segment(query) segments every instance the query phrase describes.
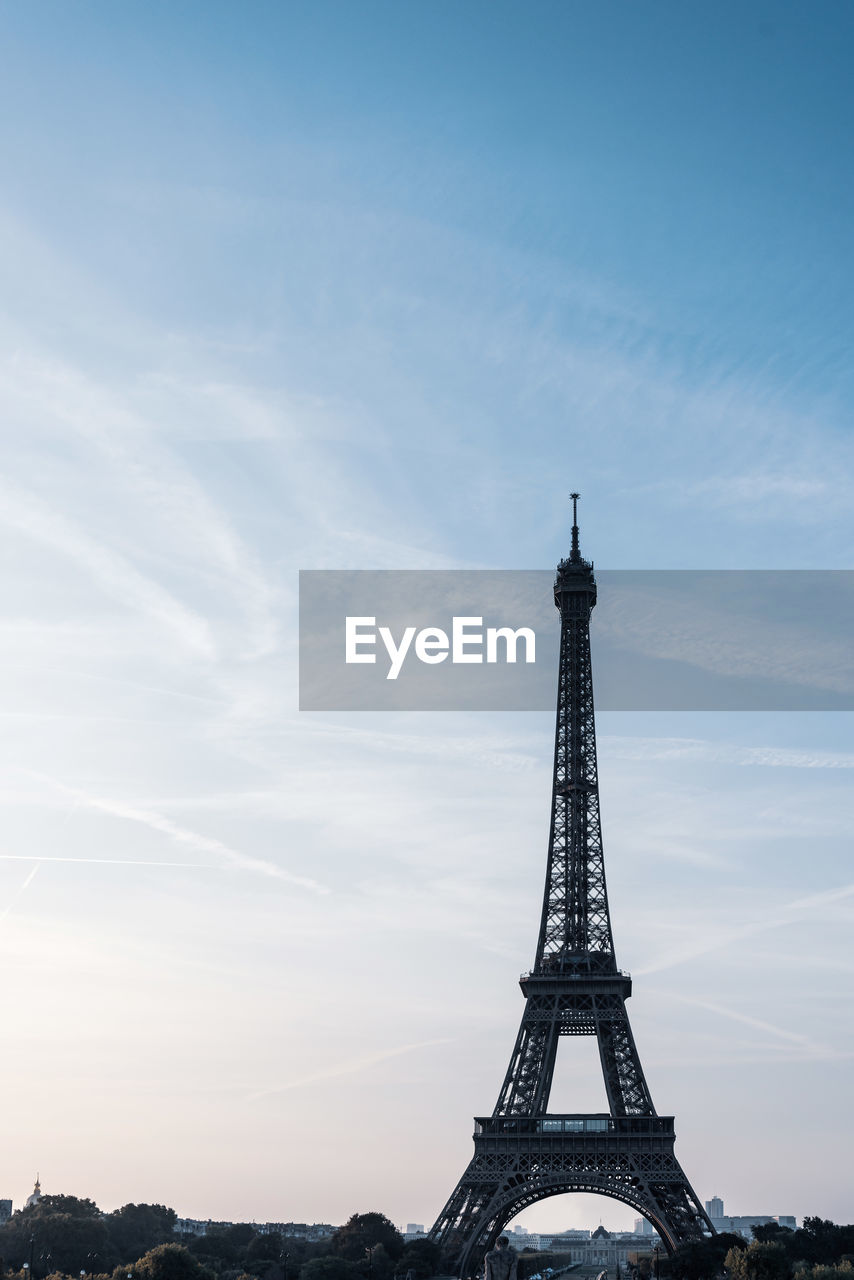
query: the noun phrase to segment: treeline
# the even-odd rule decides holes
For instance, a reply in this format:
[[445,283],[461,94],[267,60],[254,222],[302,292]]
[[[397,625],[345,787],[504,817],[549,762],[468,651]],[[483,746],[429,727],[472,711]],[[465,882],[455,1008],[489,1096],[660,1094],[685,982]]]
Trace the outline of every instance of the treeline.
[[[210,1228],[204,1237],[178,1237],[175,1211],[162,1205],[130,1204],[105,1215],[92,1200],[60,1195],[47,1196],[15,1214],[0,1229],[0,1280],[430,1280],[440,1264],[437,1246],[427,1239],[406,1244],[391,1222],[381,1213],[355,1214],[328,1239],[318,1243],[258,1230],[252,1223]],[[854,1225],[841,1226],[817,1217],[808,1217],[796,1232],[773,1223],[753,1229],[755,1238],[749,1245],[738,1235],[726,1234],[682,1246],[670,1259],[662,1253],[651,1269],[663,1280],[816,1280],[854,1280]],[[540,1254],[520,1257],[520,1279],[554,1260]]]
[[381,1213],[355,1214],[327,1240],[316,1243],[259,1230],[252,1223],[210,1228],[204,1236],[187,1237],[176,1234],[176,1211],[161,1205],[130,1204],[105,1215],[92,1200],[60,1195],[45,1195],[35,1204],[15,1213],[0,1229],[0,1275],[7,1280],[165,1280],[395,1280],[429,1280],[438,1265],[438,1248],[427,1240],[406,1244],[391,1222]]
[[678,1280],[712,1280],[725,1275],[731,1280],[854,1280],[854,1225],[841,1226],[817,1217],[806,1217],[802,1227],[794,1231],[773,1223],[753,1228],[754,1239],[748,1244],[738,1235],[722,1233],[713,1238],[684,1245],[669,1258],[661,1258],[660,1275]]

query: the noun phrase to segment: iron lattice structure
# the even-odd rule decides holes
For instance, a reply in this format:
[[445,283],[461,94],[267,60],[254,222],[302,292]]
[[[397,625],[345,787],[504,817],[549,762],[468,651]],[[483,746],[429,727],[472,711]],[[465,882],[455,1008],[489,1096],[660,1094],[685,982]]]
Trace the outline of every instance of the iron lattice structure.
[[[526,1003],[510,1063],[492,1116],[475,1119],[474,1156],[429,1234],[442,1248],[445,1269],[459,1277],[470,1276],[507,1222],[522,1209],[544,1198],[567,1192],[602,1193],[632,1206],[655,1226],[669,1252],[682,1242],[714,1233],[713,1229],[674,1154],[674,1119],[656,1114],[634,1042],[625,1004],[632,990],[631,978],[616,967],[607,895],[600,818],[589,623],[597,592],[592,563],[581,558],[574,493],[571,555],[558,564],[553,596],[561,617],[561,632],[550,835],[543,909],[534,967],[519,980]],[[609,1106],[609,1114],[557,1114],[547,1111],[559,1039],[567,1034],[596,1036]]]

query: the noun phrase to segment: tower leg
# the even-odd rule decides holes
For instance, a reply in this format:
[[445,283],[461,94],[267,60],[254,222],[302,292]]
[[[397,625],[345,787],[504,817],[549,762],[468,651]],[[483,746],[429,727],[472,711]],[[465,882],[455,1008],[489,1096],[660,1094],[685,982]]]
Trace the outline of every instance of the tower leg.
[[529,1020],[523,1017],[511,1059],[495,1110],[495,1114],[514,1115],[535,1115],[545,1113],[550,1093],[560,1032],[553,1022]]
[[655,1111],[642,1069],[624,1004],[620,1002],[620,1006],[597,1018],[597,1038],[609,1106],[612,1115],[654,1115]]

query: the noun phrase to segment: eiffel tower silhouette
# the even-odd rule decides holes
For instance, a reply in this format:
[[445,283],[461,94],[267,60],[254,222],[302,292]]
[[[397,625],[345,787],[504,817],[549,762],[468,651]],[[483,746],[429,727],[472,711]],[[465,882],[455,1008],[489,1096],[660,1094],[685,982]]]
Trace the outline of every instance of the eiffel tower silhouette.
[[[589,624],[597,593],[592,564],[580,556],[576,493],[572,493],[573,515],[571,553],[558,564],[553,596],[561,618],[560,650],[551,821],[543,908],[534,968],[519,980],[526,1004],[511,1060],[492,1116],[475,1118],[474,1156],[429,1234],[441,1248],[446,1272],[464,1278],[473,1272],[506,1223],[522,1209],[548,1197],[568,1192],[598,1193],[626,1203],[653,1223],[667,1249],[715,1232],[674,1154],[674,1118],[655,1113],[624,1005],[632,990],[631,977],[616,966],[605,881],[599,802]],[[558,1114],[547,1111],[559,1039],[566,1036],[596,1036],[609,1108],[608,1114]]]

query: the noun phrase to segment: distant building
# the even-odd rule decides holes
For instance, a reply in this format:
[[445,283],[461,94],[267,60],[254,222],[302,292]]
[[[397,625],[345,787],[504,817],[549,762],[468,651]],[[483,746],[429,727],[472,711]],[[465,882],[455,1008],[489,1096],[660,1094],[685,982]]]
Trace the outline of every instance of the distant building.
[[40,1186],[39,1175],[37,1174],[33,1192],[31,1194],[27,1199],[25,1203],[26,1208],[36,1205],[41,1198],[41,1190]]
[[213,1220],[199,1220],[187,1218],[176,1218],[175,1231],[180,1234],[200,1237],[205,1235],[212,1230],[225,1230],[237,1224],[229,1221]]
[[531,1250],[538,1250],[542,1247],[540,1235],[529,1231],[529,1229],[519,1224],[515,1225],[504,1232],[510,1240],[512,1246],[518,1251],[526,1249]]
[[0,1199],[0,1224],[7,1222],[10,1218],[12,1214],[13,1203],[11,1199]]
[[515,1227],[505,1232],[516,1250],[531,1249],[561,1254],[563,1258],[555,1266],[575,1265],[600,1269],[613,1269],[618,1263],[623,1269],[630,1258],[635,1261],[639,1255],[652,1258],[652,1251],[661,1241],[654,1229],[645,1219],[638,1219],[633,1232],[610,1232],[601,1225],[592,1232],[587,1229],[570,1229],[557,1233],[531,1233]]
[[570,1262],[589,1267],[612,1269],[619,1265],[624,1268],[631,1254],[636,1256],[639,1252],[649,1255],[650,1250],[660,1241],[655,1233],[634,1232],[626,1233],[612,1233],[601,1225],[591,1233],[586,1231],[568,1232],[558,1236],[542,1237],[542,1248],[566,1250]]
[[424,1224],[408,1223],[403,1234],[424,1234]]
[[334,1225],[326,1223],[315,1223],[311,1224],[299,1223],[270,1223],[264,1225],[263,1230],[277,1232],[286,1238],[298,1239],[313,1243],[330,1239],[337,1229]]
[[266,1222],[264,1223],[253,1223],[257,1232],[261,1234],[278,1234],[287,1239],[297,1239],[308,1242],[319,1242],[329,1239],[334,1233],[337,1228],[331,1224],[321,1223],[308,1224],[304,1223],[282,1222]]
[[753,1227],[774,1223],[794,1231],[798,1228],[796,1218],[791,1215],[724,1215],[722,1211],[718,1214],[712,1212],[712,1207],[723,1209],[723,1203],[718,1196],[706,1203],[706,1210],[716,1231],[721,1232],[729,1232],[741,1235],[746,1241],[753,1240]]
[[175,1224],[175,1231],[181,1235],[199,1237],[206,1235],[209,1223],[208,1221],[196,1220],[188,1218],[177,1218]]
[[540,1233],[539,1237],[542,1248],[558,1249],[570,1247],[574,1242],[588,1240],[591,1234],[589,1230],[579,1229],[570,1229],[558,1234],[546,1234]]
[[[286,1238],[303,1240],[307,1242],[319,1242],[330,1238],[336,1229],[333,1225],[321,1223],[310,1224],[296,1223],[267,1222],[253,1225],[259,1234],[279,1234]],[[211,1230],[226,1229],[235,1225],[231,1222],[185,1218],[177,1218],[175,1226],[175,1231],[182,1235],[198,1237],[204,1236]]]
[[724,1218],[724,1204],[721,1198],[717,1196],[713,1196],[709,1201],[705,1202],[705,1209],[710,1219],[715,1220]]

